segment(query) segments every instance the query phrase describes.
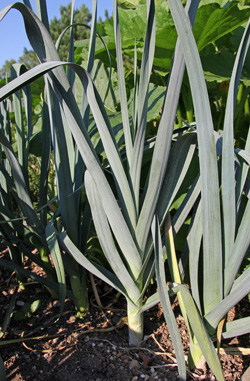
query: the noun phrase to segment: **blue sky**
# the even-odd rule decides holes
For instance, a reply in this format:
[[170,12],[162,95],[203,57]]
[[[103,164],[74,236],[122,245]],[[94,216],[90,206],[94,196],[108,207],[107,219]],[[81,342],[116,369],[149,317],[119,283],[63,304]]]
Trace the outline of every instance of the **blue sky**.
[[[26,36],[23,20],[20,12],[12,8],[0,23],[0,42],[1,40],[0,48],[0,69],[6,61],[12,58],[17,60],[23,53],[23,47],[30,49],[30,45]],[[66,5],[72,1],[68,0],[47,0],[47,7],[49,18],[60,17],[60,5]],[[108,9],[110,15],[112,14],[113,4],[113,0],[98,0],[98,17],[102,17],[104,20],[104,15],[105,9]],[[84,3],[89,9],[92,13],[92,0],[75,0],[75,8],[79,8]],[[0,10],[9,5],[14,3],[14,0],[0,0]],[[35,0],[30,0],[30,3],[35,11]]]

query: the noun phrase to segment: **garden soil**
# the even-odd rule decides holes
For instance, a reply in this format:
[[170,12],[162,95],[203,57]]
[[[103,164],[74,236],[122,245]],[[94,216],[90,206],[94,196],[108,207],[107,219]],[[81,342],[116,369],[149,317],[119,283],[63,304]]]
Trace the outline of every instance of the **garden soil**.
[[[4,344],[9,340],[19,339],[19,342],[0,346],[0,354],[4,362],[8,380],[15,381],[61,381],[80,380],[97,381],[114,380],[118,381],[137,380],[178,380],[177,365],[169,334],[160,305],[145,313],[144,319],[145,325],[144,339],[139,348],[130,347],[128,343],[128,328],[126,324],[126,305],[123,297],[119,296],[107,285],[96,279],[96,283],[102,306],[98,306],[90,288],[90,312],[78,317],[71,301],[66,299],[63,315],[59,318],[59,303],[51,298],[49,292],[38,283],[32,282],[26,285],[24,289],[18,289],[13,315],[9,326],[0,343]],[[246,381],[250,380],[250,363],[249,334],[222,342],[221,359],[225,380],[239,380]],[[17,286],[16,276],[5,269],[0,269],[0,326],[9,307],[12,294]],[[189,340],[187,331],[184,321],[179,312],[178,302],[175,300],[172,307],[176,316],[179,329],[182,338],[185,354],[188,355]],[[188,370],[187,380],[215,380],[208,367],[204,364],[200,369]],[[247,298],[229,313],[229,319],[237,318],[250,315],[250,306]],[[29,316],[23,316],[22,312],[24,303],[32,303],[36,300],[40,300],[39,308]],[[27,263],[37,274],[42,275],[42,270],[34,265]],[[8,257],[8,249],[1,251],[0,257]]]

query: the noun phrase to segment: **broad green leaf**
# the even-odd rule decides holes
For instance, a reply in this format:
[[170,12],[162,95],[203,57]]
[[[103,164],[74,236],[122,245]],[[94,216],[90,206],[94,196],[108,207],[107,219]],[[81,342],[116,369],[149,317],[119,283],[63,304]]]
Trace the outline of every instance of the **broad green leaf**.
[[[154,58],[154,65],[155,65],[164,71],[164,74],[170,70],[172,57],[174,51],[177,35],[173,25],[173,21],[166,1],[156,1],[156,50]],[[143,41],[145,36],[147,16],[147,12],[146,1],[144,4],[140,4],[134,9],[126,9],[119,8],[119,18],[121,33],[121,41],[123,50],[125,54],[131,57],[134,56],[134,51],[135,39],[138,52],[138,60],[141,61],[143,52]],[[113,23],[112,19],[104,21],[104,27],[106,36],[104,38],[112,58],[112,66],[116,68],[115,51],[115,41]],[[100,42],[97,41],[96,52],[96,58],[100,59],[108,65],[107,57],[105,50]],[[83,52],[85,41],[76,42],[76,46],[83,46]],[[166,34],[169,38],[165,38]]]
[[204,70],[205,77],[207,81],[218,81],[220,82],[225,81],[229,81],[231,76],[234,62],[235,58],[234,54],[231,51],[223,50],[217,53],[214,52],[210,54],[202,55],[201,56],[202,65]]
[[[111,78],[106,66],[99,60],[95,60],[94,67],[94,74],[93,79],[96,87],[100,95],[104,102],[107,113],[112,112],[116,112],[116,106],[119,102],[119,90],[118,85],[117,74],[112,69]],[[112,81],[109,84],[109,78]],[[112,88],[111,86],[112,83]]]
[[237,3],[232,2],[228,7],[222,8],[216,3],[207,4],[199,8],[199,13],[198,13],[194,28],[194,35],[196,39],[198,48],[199,52],[211,43],[215,42],[216,40],[229,33],[246,22],[250,16],[250,9],[240,9]]
[[[249,17],[249,8],[240,8],[238,4],[230,4],[228,8],[223,8],[227,1],[201,1],[196,19],[196,23],[194,31],[196,39],[199,43],[210,45],[226,36],[227,45],[231,37],[231,33],[235,31],[239,26],[247,22]],[[156,41],[154,63],[155,68],[163,77],[170,71],[172,58],[177,38],[177,35],[169,9],[167,1],[156,1]],[[138,61],[141,61],[143,44],[142,43],[146,28],[146,2],[137,5],[136,9],[119,9],[119,13],[122,41],[122,46],[126,55],[133,58],[134,52],[134,41],[137,40],[138,56]],[[112,66],[116,68],[114,38],[112,20],[105,20],[104,27],[107,35],[105,38],[110,52],[112,56]],[[101,45],[97,44],[96,57],[100,58],[103,62],[107,62],[105,51]],[[203,49],[201,53],[205,63],[208,52]],[[214,72],[210,70],[207,71],[214,76]],[[199,41],[204,38],[206,41]],[[247,81],[247,75],[244,80]],[[225,77],[224,73],[221,77]]]
[[225,6],[226,5],[228,5],[228,0],[201,0],[200,2],[200,6],[209,4],[213,4],[215,3],[219,4],[221,8]]
[[[146,3],[138,6],[136,10],[127,10],[119,9],[119,17],[121,26],[121,30],[122,46],[124,41],[127,41],[133,49],[135,39],[139,40],[144,38],[147,24],[147,8]],[[108,36],[113,36],[112,23],[110,20],[105,27],[105,31]]]
[[126,8],[131,8],[135,9],[138,4],[141,1],[139,0],[118,0],[119,7],[120,6]]
[[148,96],[148,101],[147,120],[148,122],[153,120],[159,117],[162,107],[165,93],[166,89],[164,87],[160,86],[155,86],[151,83],[149,83]]
[[[226,35],[225,47],[216,52],[215,51],[209,54],[201,54],[201,59],[204,72],[206,80],[210,82],[214,81],[221,82],[225,82],[223,81],[229,82],[231,77],[235,60],[235,53],[238,49],[240,44],[240,39],[238,45],[231,49],[226,43],[230,40],[228,35]],[[250,83],[249,77],[250,69],[248,62],[250,60],[246,59],[244,67],[242,73],[241,78],[241,82],[245,84],[245,85],[249,85]]]

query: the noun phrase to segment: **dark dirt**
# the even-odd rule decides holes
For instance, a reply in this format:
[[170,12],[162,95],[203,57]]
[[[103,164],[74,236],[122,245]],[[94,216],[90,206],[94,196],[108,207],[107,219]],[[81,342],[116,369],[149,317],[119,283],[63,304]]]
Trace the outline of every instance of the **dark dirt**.
[[[66,300],[63,316],[57,321],[59,310],[58,302],[53,300],[48,292],[40,284],[33,282],[26,286],[24,290],[18,290],[14,311],[10,325],[0,343],[5,343],[7,340],[29,338],[31,340],[0,346],[0,355],[4,361],[8,380],[17,381],[48,381],[88,380],[102,381],[109,380],[177,380],[177,366],[172,346],[160,305],[145,313],[145,337],[140,348],[128,347],[128,330],[126,324],[121,324],[121,319],[126,317],[125,300],[121,297],[116,300],[114,291],[100,282],[96,280],[104,309],[100,309],[92,296],[90,310],[83,318],[77,318],[72,301]],[[233,340],[223,342],[222,347],[227,353],[221,355],[221,358],[225,380],[239,380],[250,365],[249,335],[245,335]],[[15,275],[11,275],[10,271],[0,268],[0,275],[0,324],[2,325],[11,297],[17,284]],[[186,356],[188,352],[189,342],[186,326],[179,313],[177,302],[173,304]],[[33,315],[20,320],[16,320],[24,302],[31,303],[38,299],[42,302],[39,307]],[[215,379],[207,367],[188,372],[188,380],[202,380]],[[246,299],[230,313],[231,317],[240,315],[249,316],[250,311],[248,299]],[[41,269],[34,267],[33,271],[41,273]],[[250,379],[246,375],[242,380],[246,381]],[[7,251],[0,254],[6,257]],[[39,336],[39,339],[32,339]]]

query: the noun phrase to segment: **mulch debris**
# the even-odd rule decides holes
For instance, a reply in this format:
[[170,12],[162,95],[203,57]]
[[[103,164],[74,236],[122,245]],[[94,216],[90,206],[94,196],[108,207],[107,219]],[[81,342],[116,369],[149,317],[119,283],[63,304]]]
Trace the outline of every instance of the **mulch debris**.
[[[126,305],[123,297],[115,298],[115,293],[111,288],[104,296],[100,295],[103,306],[109,306],[102,309],[97,306],[93,296],[91,299],[90,311],[80,318],[76,314],[71,300],[66,300],[63,315],[59,318],[59,304],[51,298],[47,290],[37,283],[31,282],[23,289],[18,289],[16,301],[11,322],[0,343],[19,338],[20,342],[0,346],[0,354],[4,362],[8,380],[15,381],[67,381],[74,379],[93,381],[117,380],[121,381],[152,380],[171,381],[178,380],[177,364],[169,334],[160,305],[146,312],[144,319],[145,325],[144,340],[139,348],[129,347],[128,342],[128,329],[126,325]],[[247,381],[250,367],[249,334],[230,340],[222,341],[221,361],[225,380],[240,380]],[[7,270],[0,268],[0,326],[2,324],[13,293],[17,285],[16,277]],[[178,304],[175,300],[173,306],[182,339],[185,355],[188,355],[189,339],[185,323],[179,312]],[[187,380],[216,380],[208,367],[204,365],[203,369],[188,370]],[[20,320],[16,319],[25,302],[32,303],[39,298],[40,302],[39,307],[31,316],[27,316]],[[246,298],[232,311],[235,316],[244,310],[244,315],[249,317],[250,309],[248,299]],[[42,270],[33,265],[32,270],[40,274]],[[0,256],[6,256],[7,251],[2,250]],[[232,352],[232,348],[236,348],[238,352]]]

